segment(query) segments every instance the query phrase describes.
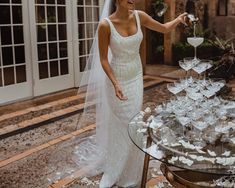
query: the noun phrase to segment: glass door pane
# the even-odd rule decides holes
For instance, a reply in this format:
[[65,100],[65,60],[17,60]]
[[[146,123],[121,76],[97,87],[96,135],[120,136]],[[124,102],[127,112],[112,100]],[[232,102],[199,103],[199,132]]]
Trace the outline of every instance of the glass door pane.
[[23,6],[21,1],[8,1],[4,1],[0,3],[0,80],[0,87],[8,86],[17,84],[27,82],[26,69],[25,47],[24,36],[24,31],[22,7]]
[[78,34],[77,38],[78,36],[79,56],[79,60],[80,72],[83,72],[86,66],[86,63],[89,56],[90,49],[92,45],[93,40],[99,21],[99,12],[100,6],[97,0],[77,0],[77,14]]
[[35,67],[35,73],[34,77],[35,81],[34,91],[36,96],[62,90],[69,88],[74,87],[74,79],[72,50],[72,38],[71,11],[71,0],[34,0],[31,4],[35,11],[34,23],[33,28],[36,32],[32,35],[33,41],[32,41],[34,48],[34,60],[33,67]]
[[35,0],[36,19],[37,39],[37,59],[39,74],[39,79],[46,79],[54,77],[58,77],[62,75],[69,74],[68,63],[68,50],[67,46],[68,41],[67,36],[67,25],[66,10],[66,6],[65,1],[46,0],[42,1]]

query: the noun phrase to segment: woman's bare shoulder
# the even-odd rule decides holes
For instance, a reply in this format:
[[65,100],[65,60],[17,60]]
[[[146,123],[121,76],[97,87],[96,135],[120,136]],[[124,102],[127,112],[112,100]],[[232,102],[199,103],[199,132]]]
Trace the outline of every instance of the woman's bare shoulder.
[[102,19],[99,23],[99,27],[98,25],[99,31],[107,32],[110,32],[110,27],[108,21],[106,19]]

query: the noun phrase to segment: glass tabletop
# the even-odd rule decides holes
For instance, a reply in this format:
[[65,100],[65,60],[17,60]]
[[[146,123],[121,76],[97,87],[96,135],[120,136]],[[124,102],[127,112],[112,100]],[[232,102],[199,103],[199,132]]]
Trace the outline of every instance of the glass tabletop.
[[[171,121],[166,121],[164,122],[160,121],[158,115],[152,110],[148,110],[145,112],[140,112],[133,117],[128,126],[129,137],[136,146],[145,153],[157,160],[168,165],[183,169],[204,173],[231,176],[235,176],[235,143],[228,142],[228,138],[226,141],[226,136],[231,140],[235,139],[234,137],[235,131],[233,126],[228,135],[226,134],[215,135],[213,131],[209,130],[202,135],[198,132],[191,128],[186,128],[175,121],[175,117],[171,117],[171,114],[168,115]],[[214,143],[209,141],[214,138]]]

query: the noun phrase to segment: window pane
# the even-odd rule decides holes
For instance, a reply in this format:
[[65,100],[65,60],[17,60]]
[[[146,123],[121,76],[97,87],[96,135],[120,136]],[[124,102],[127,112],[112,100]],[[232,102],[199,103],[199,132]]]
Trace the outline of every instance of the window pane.
[[65,7],[57,7],[58,9],[58,22],[62,22],[62,23],[66,22],[66,14]]
[[39,77],[40,79],[44,79],[49,77],[48,74],[48,63],[46,62],[42,62],[44,63],[39,63]]
[[79,39],[84,39],[85,37],[85,24],[80,24],[78,25],[79,33]]
[[15,83],[14,78],[14,68],[12,67],[7,67],[9,68],[5,68],[3,69],[4,75],[4,84],[5,86],[14,84]]
[[3,65],[12,65],[13,63],[13,52],[12,47],[4,47],[3,46],[2,51]]
[[24,46],[15,46],[15,60],[16,64],[25,63],[25,51]]
[[20,0],[12,0],[12,3],[17,4],[21,4],[23,2]]
[[54,77],[59,76],[59,70],[58,65],[58,61],[54,61],[50,62],[50,77]]
[[55,7],[50,7],[52,6],[49,7],[48,5],[47,10],[47,22],[52,23],[56,22],[56,16]]
[[67,25],[64,24],[62,25],[57,26],[59,27],[59,40],[67,40]]
[[49,55],[50,59],[53,59],[58,58],[57,47],[57,43],[49,43]]
[[48,25],[48,40],[51,41],[56,41],[57,39],[57,32],[56,25]]
[[38,4],[44,4],[44,0],[35,0],[35,3]]
[[59,44],[60,52],[60,58],[67,57],[68,56],[67,51],[67,42],[64,42]]
[[57,4],[64,5],[65,5],[65,0],[57,0]]
[[83,0],[78,0],[77,3],[77,5],[83,5]]
[[1,0],[0,3],[1,4],[9,3],[9,0]]
[[37,21],[36,19],[37,23],[45,23],[45,7],[43,6],[36,6],[36,17]]
[[55,4],[55,0],[47,0],[47,4]]
[[89,54],[92,44],[93,40],[89,40],[85,41],[87,42],[87,54]]
[[47,58],[47,45],[45,44],[39,44],[38,47],[38,58],[39,62],[41,60],[46,60]]
[[86,64],[86,57],[80,57],[79,60],[80,58],[79,64],[80,62],[80,72],[83,72],[85,68]]
[[44,25],[41,25],[37,26],[37,40],[38,42],[42,42],[46,41],[46,26]]
[[77,14],[78,18],[78,22],[84,22],[84,16],[85,18],[84,13],[84,8],[82,7],[78,7],[78,13],[77,11],[78,16]]
[[86,24],[86,26],[87,38],[93,38],[93,24]]
[[0,87],[3,86],[2,79],[2,69],[0,67]]
[[60,61],[60,65],[61,75],[64,75],[69,74],[68,65],[68,60],[66,59],[67,60],[62,60]]
[[79,41],[79,54],[80,56],[85,55],[86,55],[86,53],[85,48],[86,50],[85,45],[85,41]]
[[14,29],[14,44],[20,44],[24,43],[24,37],[23,30],[23,26],[14,26],[13,31]]
[[97,7],[93,8],[94,18],[93,17],[94,20],[92,21],[97,21],[98,23],[99,19],[99,8],[98,7],[96,8]]
[[0,27],[1,35],[1,44],[3,45],[7,45],[12,44],[11,28],[10,26],[9,26],[5,27]]
[[86,5],[91,5],[91,1],[93,0],[85,0]]
[[17,83],[27,82],[26,81],[26,66],[24,65],[22,66],[16,66],[16,77]]
[[0,6],[0,24],[10,24],[11,23],[10,18],[10,7],[8,6],[2,6],[4,5]]
[[92,26],[94,26],[94,32],[96,32],[98,27],[98,23],[96,23]]
[[18,24],[23,23],[22,20],[22,7],[20,6],[14,6],[12,7],[13,15],[13,23]]
[[93,5],[99,6],[97,5],[99,5],[98,0],[93,0]]
[[92,7],[86,7],[86,21],[88,22],[92,22],[93,18],[92,20]]

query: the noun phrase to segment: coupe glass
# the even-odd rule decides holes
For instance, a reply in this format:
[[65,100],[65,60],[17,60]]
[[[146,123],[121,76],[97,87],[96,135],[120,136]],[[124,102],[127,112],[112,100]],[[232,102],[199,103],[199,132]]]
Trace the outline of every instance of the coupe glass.
[[200,134],[199,135],[198,141],[199,141],[198,145],[203,145],[204,144],[203,141],[202,136],[204,128],[205,129],[210,125],[206,122],[202,121],[197,120],[199,121],[192,121],[193,128],[194,126],[198,131],[199,129]]
[[167,89],[172,93],[175,95],[176,95],[184,89],[180,83],[174,82],[176,83],[171,83],[167,84]]
[[206,71],[207,70],[212,67],[212,65],[213,61],[209,60],[201,60],[197,65],[192,68],[198,75],[199,78],[199,75]]
[[195,61],[199,61],[199,59],[197,57],[197,47],[203,43],[204,42],[204,38],[200,37],[188,37],[187,40],[188,43],[194,47],[194,59]]
[[186,71],[186,78],[188,74],[188,71],[192,69],[193,65],[192,63],[188,61],[180,60],[179,62],[179,66]]

